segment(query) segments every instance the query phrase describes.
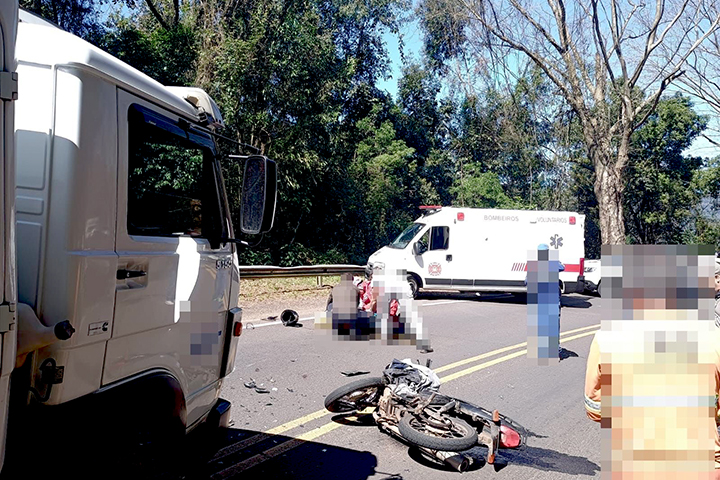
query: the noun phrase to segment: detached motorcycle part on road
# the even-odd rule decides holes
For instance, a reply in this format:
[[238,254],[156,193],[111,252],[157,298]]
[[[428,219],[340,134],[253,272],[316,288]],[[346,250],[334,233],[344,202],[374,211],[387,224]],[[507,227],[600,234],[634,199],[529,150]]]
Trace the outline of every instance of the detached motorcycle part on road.
[[325,400],[325,408],[332,413],[350,414],[374,407],[372,414],[379,428],[407,444],[417,447],[423,454],[460,472],[467,470],[472,462],[471,458],[459,452],[471,449],[476,445],[482,445],[488,448],[486,460],[489,465],[494,463],[499,449],[504,448],[516,449],[524,445],[526,437],[524,428],[495,410],[491,412],[477,405],[438,393],[439,379],[429,368],[413,364],[408,359],[402,362],[395,360],[385,369],[383,377],[373,377],[360,379],[340,387],[328,395]]

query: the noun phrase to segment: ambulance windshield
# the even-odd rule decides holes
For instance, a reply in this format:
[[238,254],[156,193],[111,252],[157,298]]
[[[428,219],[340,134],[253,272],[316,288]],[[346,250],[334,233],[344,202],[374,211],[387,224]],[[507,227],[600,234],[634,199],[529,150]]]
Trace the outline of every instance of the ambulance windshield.
[[425,227],[425,224],[419,223],[413,223],[402,232],[389,246],[391,248],[400,249],[404,249],[422,228]]

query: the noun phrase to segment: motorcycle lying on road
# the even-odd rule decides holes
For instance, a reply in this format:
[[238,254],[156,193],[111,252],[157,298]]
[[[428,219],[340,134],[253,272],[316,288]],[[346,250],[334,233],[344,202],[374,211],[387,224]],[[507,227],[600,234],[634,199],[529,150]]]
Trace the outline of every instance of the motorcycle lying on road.
[[[356,380],[333,391],[325,399],[325,408],[333,413],[352,414],[373,407],[372,415],[379,428],[404,442],[419,449],[421,453],[435,461],[444,463],[460,472],[466,471],[472,462],[471,458],[459,452],[470,449],[479,444],[488,448],[486,460],[488,464],[494,464],[499,448],[516,449],[526,444],[525,428],[495,410],[491,412],[475,404],[438,393],[439,380],[429,368],[405,361],[394,360],[385,371],[383,377],[372,377]],[[398,371],[398,367],[410,373],[410,382],[407,375],[395,376],[391,373]]]

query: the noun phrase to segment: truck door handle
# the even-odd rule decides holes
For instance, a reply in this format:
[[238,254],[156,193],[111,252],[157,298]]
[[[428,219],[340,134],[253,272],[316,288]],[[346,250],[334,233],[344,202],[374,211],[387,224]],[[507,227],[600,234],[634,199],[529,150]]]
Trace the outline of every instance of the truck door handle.
[[451,260],[452,262],[452,255],[446,255],[446,261],[450,262]]
[[117,280],[124,280],[132,278],[142,277],[147,275],[147,272],[139,270],[135,270],[119,269],[116,275]]

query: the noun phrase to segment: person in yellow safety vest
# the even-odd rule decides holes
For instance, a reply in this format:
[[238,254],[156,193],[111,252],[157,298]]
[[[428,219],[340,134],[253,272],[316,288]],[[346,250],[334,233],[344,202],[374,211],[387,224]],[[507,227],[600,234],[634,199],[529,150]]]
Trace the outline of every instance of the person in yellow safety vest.
[[[603,301],[621,300],[624,309],[632,296],[632,315],[627,319],[638,320],[640,324],[624,326],[610,331],[598,330],[593,339],[587,361],[584,394],[586,416],[610,431],[604,439],[610,458],[603,458],[603,471],[614,479],[675,478],[720,480],[720,435],[718,430],[720,406],[718,402],[720,390],[720,328],[705,332],[700,325],[699,338],[694,338],[691,330],[672,331],[674,321],[693,316],[669,298],[661,300],[651,294],[643,295],[622,276],[623,299],[612,298]],[[705,401],[714,412],[715,421],[703,414]],[[693,343],[706,346],[694,354],[685,348]],[[653,325],[667,325],[667,331],[654,329]],[[714,449],[714,472],[698,471],[713,465]],[[715,263],[715,288],[720,271]],[[645,289],[653,289],[650,279],[645,282]],[[676,363],[666,363],[668,358],[679,358]],[[629,261],[621,266],[627,270]],[[714,388],[714,397],[708,396]]]

